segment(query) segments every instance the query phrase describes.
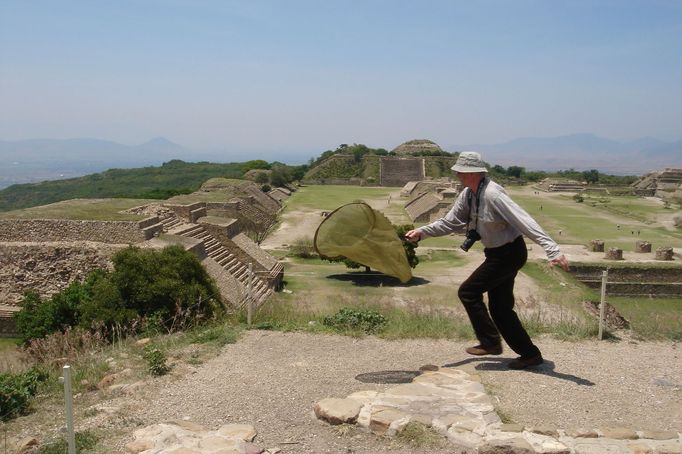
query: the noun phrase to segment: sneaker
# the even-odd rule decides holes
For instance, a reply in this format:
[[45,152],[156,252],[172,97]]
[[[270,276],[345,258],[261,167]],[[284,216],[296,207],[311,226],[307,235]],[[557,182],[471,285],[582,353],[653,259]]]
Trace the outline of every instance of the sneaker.
[[465,351],[469,354],[477,356],[490,355],[500,355],[502,352],[502,346],[500,345],[493,346],[487,347],[480,345],[475,346],[466,348]]
[[508,365],[509,369],[521,370],[530,367],[541,365],[544,361],[541,355],[534,355],[536,356],[524,357],[519,357],[511,361]]

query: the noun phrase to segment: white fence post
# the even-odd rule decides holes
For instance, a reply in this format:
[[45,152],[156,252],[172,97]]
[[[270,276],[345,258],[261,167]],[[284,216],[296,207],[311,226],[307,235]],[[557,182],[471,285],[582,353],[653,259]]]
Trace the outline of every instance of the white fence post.
[[599,322],[598,339],[602,341],[603,335],[603,329],[605,313],[606,297],[606,289],[608,277],[608,270],[604,270],[602,274],[601,294],[601,298],[599,310]]
[[64,389],[65,397],[66,425],[67,432],[68,454],[76,454],[75,443],[75,436],[73,422],[73,406],[71,380],[71,369],[69,365],[64,365],[63,370]]
[[253,289],[253,263],[250,262],[248,266],[248,274],[249,272],[247,291],[247,325],[251,326],[252,321],[253,305],[253,293],[252,295]]

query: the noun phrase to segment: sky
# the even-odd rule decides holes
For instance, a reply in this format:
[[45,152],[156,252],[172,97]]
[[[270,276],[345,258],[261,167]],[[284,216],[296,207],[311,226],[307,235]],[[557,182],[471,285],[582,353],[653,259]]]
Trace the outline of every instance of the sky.
[[94,138],[135,145],[160,136],[192,149],[227,149],[248,152],[320,152],[348,142],[390,149],[410,139],[431,139],[446,149],[451,145],[499,143],[522,137],[549,137],[584,132],[622,141],[648,136],[669,141],[682,139],[682,1],[678,0],[489,0],[363,0],[98,0],[0,0],[0,140]]

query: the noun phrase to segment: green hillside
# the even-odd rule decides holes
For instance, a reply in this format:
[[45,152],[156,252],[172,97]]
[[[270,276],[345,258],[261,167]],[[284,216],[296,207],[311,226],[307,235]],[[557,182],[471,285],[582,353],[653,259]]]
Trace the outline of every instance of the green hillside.
[[243,170],[244,163],[233,163],[221,164],[204,162],[190,163],[174,159],[158,167],[148,167],[132,169],[111,169],[103,172],[76,178],[10,186],[0,192],[0,212],[48,204],[64,200],[82,198],[150,198],[165,199],[175,195],[189,193],[195,191],[207,180],[214,177],[241,178]]

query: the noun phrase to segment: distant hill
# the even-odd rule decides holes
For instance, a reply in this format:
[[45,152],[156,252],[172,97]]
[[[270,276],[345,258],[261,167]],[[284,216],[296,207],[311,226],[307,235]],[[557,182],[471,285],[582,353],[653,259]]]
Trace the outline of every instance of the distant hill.
[[131,169],[113,169],[80,177],[26,184],[17,184],[0,191],[0,212],[42,205],[75,198],[110,198],[114,197],[135,198],[152,198],[165,199],[174,195],[195,191],[207,180],[214,177],[241,178],[243,163],[218,164],[205,162],[197,163],[189,163],[178,160],[172,160],[158,167],[147,167]]
[[542,170],[551,171],[572,169],[579,170],[597,169],[605,173],[640,175],[667,167],[682,167],[682,141],[672,142],[664,142],[654,138],[643,138],[628,142],[620,142],[603,138],[590,134],[574,134],[564,136],[545,138],[522,138],[499,144],[484,144],[452,145],[446,149],[453,150],[473,150],[481,152],[486,162],[507,166],[515,165],[524,167],[529,170]]
[[68,139],[62,140],[42,139],[15,141],[0,141],[0,188],[19,183],[25,183],[79,176],[114,168],[128,168],[155,165],[174,159],[181,159],[188,154],[188,150],[163,138],[157,138],[139,145],[130,146],[110,141],[95,139]]

